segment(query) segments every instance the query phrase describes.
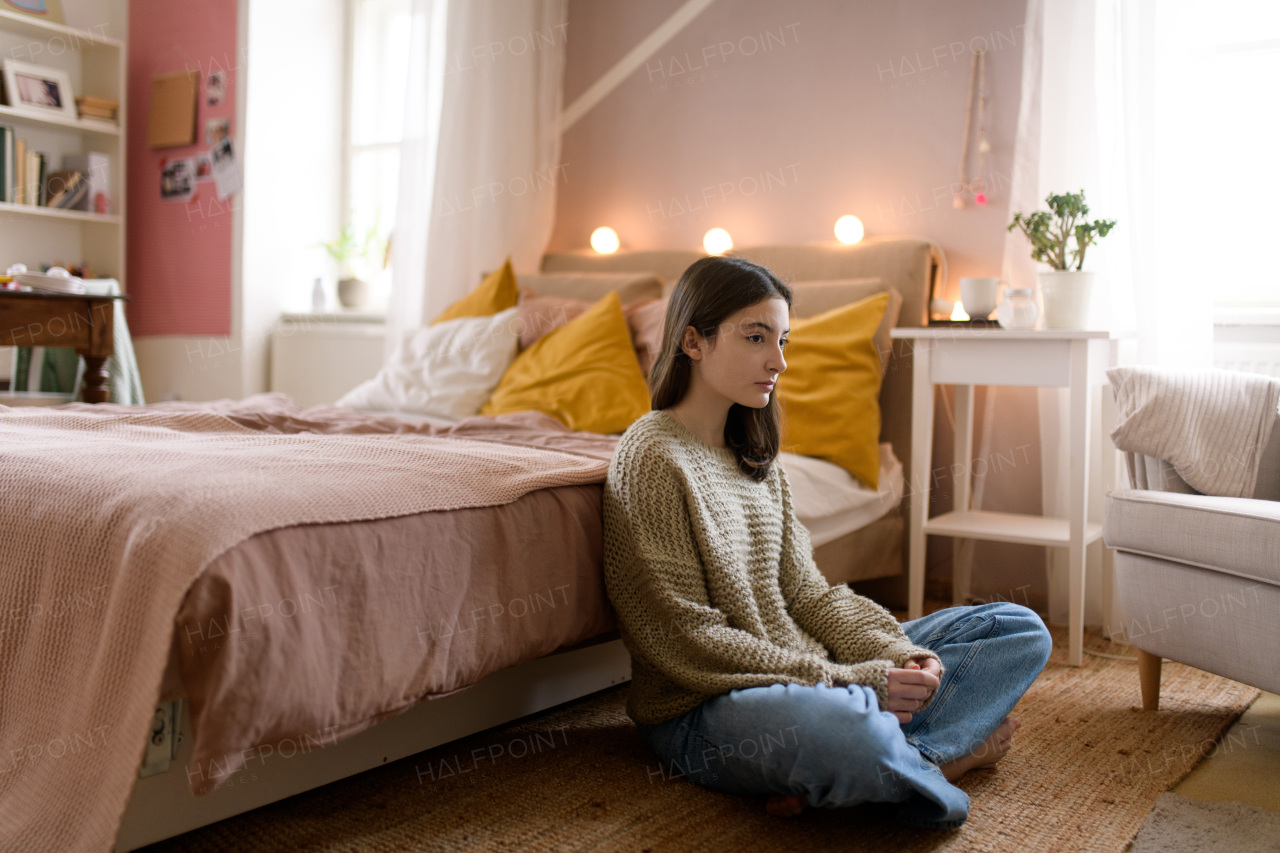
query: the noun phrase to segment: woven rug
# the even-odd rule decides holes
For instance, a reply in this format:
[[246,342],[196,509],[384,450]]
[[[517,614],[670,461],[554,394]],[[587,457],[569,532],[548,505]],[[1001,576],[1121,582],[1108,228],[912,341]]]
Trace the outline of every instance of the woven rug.
[[[1082,669],[1065,665],[1065,634],[1055,630],[1055,649],[1048,666],[1013,713],[1024,721],[1013,750],[995,769],[972,772],[960,782],[972,799],[970,820],[957,830],[931,831],[900,825],[874,804],[839,810],[810,810],[790,820],[766,815],[761,801],[731,797],[667,778],[624,713],[626,685],[516,723],[500,727],[188,834],[148,849],[195,851],[578,851],[853,850],[882,851],[1124,851],[1161,794],[1184,777],[1258,694],[1258,690],[1177,664],[1165,664],[1160,712],[1141,712],[1135,662],[1088,656]],[[1128,649],[1087,634],[1085,647],[1107,654],[1132,654]]]

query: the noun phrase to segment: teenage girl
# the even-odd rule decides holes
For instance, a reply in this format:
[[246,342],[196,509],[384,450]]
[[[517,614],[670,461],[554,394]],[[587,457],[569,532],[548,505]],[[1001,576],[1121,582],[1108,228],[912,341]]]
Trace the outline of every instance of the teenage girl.
[[1037,614],[1008,603],[950,608],[901,625],[882,607],[842,586],[829,586],[813,561],[809,534],[796,519],[787,477],[779,465],[780,418],[775,388],[784,370],[792,291],[767,269],[742,259],[710,256],[689,266],[671,293],[661,350],[649,382],[653,408],[622,435],[608,473],[604,504],[606,583],[634,669],[627,711],[661,760],[664,777],[680,777],[724,792],[766,797],[769,812],[788,816],[808,806],[837,807],[870,801],[900,803],[898,817],[925,826],[957,827],[968,815],[968,797],[951,783],[971,769],[993,765],[1008,752],[1019,722],[1007,716],[1046,663],[1052,642]]

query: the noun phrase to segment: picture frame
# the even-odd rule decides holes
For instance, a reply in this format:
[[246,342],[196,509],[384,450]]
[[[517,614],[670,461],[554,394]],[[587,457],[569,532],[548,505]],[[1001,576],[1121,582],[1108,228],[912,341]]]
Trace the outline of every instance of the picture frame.
[[5,59],[3,63],[3,79],[7,105],[11,110],[32,116],[47,117],[58,115],[74,121],[78,118],[70,77],[66,71],[13,60]]
[[65,20],[61,6],[61,0],[0,0],[0,9],[30,16],[37,19],[59,24],[65,24]]

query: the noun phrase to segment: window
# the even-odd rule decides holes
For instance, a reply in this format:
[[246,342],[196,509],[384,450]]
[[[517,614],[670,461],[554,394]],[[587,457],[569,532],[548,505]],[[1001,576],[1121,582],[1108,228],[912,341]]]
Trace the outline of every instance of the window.
[[[375,246],[381,248],[394,227],[398,192],[399,161],[408,66],[410,0],[350,0],[350,31],[345,170],[342,199],[345,223],[359,239],[376,232]],[[377,280],[381,262],[380,256],[366,274]]]
[[1269,257],[1276,230],[1275,200],[1280,196],[1280,166],[1275,155],[1275,142],[1280,123],[1274,102],[1264,95],[1280,77],[1280,8],[1271,0],[1228,0],[1212,14],[1197,13],[1204,25],[1205,51],[1197,65],[1205,77],[1207,96],[1202,102],[1185,104],[1184,131],[1192,135],[1199,153],[1192,162],[1184,164],[1190,225],[1211,256],[1216,281],[1206,282],[1219,315],[1232,309],[1262,309],[1274,315],[1280,307],[1280,279]]

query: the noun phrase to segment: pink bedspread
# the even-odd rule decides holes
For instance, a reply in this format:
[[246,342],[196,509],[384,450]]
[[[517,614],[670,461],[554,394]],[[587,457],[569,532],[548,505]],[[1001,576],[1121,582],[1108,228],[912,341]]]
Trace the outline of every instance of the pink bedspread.
[[[570,432],[549,417],[531,413],[469,420],[447,430],[331,409],[301,411],[281,395],[265,395],[238,402],[205,405],[163,404],[148,407],[80,406],[38,410],[0,409],[0,619],[0,841],[6,849],[101,850],[110,848],[136,772],[184,595],[203,569],[231,548],[259,533],[307,524],[330,524],[508,504],[541,489],[602,483],[614,440]],[[340,589],[354,602],[358,590],[339,588],[308,591],[335,600]]]
[[178,614],[172,656],[195,733],[194,762],[183,768],[193,792],[203,793],[226,780],[250,781],[257,770],[298,752],[332,745],[425,697],[439,697],[474,684],[491,673],[598,635],[615,627],[602,576],[602,487],[587,485],[536,490],[509,504],[343,524],[290,527],[257,535],[217,557],[190,589]]

